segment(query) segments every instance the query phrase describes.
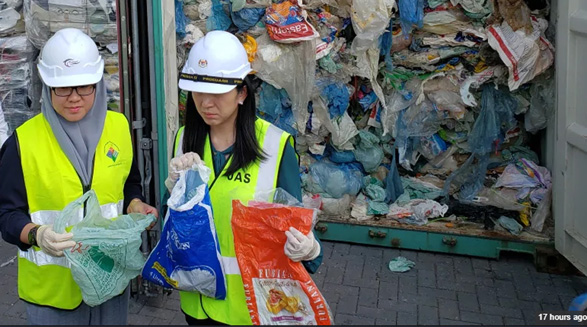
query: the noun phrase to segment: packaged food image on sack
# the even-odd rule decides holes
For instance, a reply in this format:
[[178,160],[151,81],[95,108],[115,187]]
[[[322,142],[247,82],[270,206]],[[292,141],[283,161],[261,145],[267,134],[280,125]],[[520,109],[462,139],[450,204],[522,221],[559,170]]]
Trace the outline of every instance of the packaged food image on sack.
[[284,245],[287,239],[285,233],[292,226],[305,235],[311,232],[315,211],[311,209],[262,202],[250,201],[248,207],[235,199],[232,204],[232,222],[236,255],[243,281],[247,303],[253,324],[258,325],[331,325],[333,321],[329,306],[302,264],[291,260],[284,254]]
[[120,295],[128,287],[129,281],[139,275],[145,261],[140,249],[142,241],[141,234],[156,218],[152,215],[146,215],[134,213],[110,219],[103,217],[96,193],[90,190],[67,206],[56,219],[54,225],[54,230],[59,233],[63,233],[70,219],[81,216],[84,208],[85,215],[82,221],[73,225],[71,232],[73,236],[72,240],[78,243],[64,254],[71,266],[72,277],[80,288],[84,302],[91,307],[99,305],[116,296]]
[[198,292],[211,298],[222,299],[226,298],[226,284],[216,232],[207,182],[212,171],[203,164],[194,164],[193,168],[180,172],[180,178],[172,190],[168,203],[169,211],[165,221],[160,240],[149,257],[142,272],[143,278],[163,287],[172,288],[184,291]]

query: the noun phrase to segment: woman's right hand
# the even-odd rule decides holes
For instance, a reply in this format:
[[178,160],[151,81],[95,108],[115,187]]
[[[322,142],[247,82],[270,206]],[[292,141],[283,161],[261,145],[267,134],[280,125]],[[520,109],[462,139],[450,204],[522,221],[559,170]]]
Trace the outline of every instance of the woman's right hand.
[[179,178],[179,172],[188,169],[192,167],[195,163],[202,164],[202,162],[198,154],[194,152],[188,152],[178,157],[171,159],[168,170],[168,177],[165,182],[166,187],[167,187],[170,193],[176,183]]

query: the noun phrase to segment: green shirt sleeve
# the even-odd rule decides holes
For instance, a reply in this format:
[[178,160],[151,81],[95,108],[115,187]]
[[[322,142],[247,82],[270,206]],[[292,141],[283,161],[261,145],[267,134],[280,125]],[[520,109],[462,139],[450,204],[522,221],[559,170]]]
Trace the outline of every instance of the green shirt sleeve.
[[278,174],[277,187],[281,188],[286,191],[291,195],[295,197],[298,201],[302,202],[301,180],[299,170],[298,157],[297,159],[296,153],[292,145],[288,142],[285,148]]
[[[299,162],[295,150],[292,145],[288,142],[286,146],[278,174],[277,187],[282,188],[301,202],[302,202],[301,180],[299,170]],[[315,238],[320,245],[321,250],[319,255],[316,259],[309,261],[301,261],[306,270],[312,274],[316,272],[321,264],[323,259],[323,250],[322,245],[315,231],[313,231]]]

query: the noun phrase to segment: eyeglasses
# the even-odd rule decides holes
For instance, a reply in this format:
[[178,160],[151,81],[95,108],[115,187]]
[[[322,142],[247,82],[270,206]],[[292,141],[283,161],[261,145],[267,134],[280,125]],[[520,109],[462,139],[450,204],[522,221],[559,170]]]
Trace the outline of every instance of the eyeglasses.
[[58,87],[52,88],[52,89],[56,96],[65,97],[71,96],[75,88],[77,94],[80,96],[86,96],[90,95],[94,92],[95,88],[95,84],[91,84],[93,85],[86,85],[74,87]]

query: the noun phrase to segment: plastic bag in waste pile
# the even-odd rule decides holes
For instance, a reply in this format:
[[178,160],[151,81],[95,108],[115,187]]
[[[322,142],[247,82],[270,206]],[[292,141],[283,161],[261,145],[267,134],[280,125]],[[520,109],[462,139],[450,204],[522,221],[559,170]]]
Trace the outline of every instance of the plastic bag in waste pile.
[[381,163],[384,157],[383,151],[379,143],[380,140],[373,134],[365,130],[360,130],[359,133],[360,140],[354,151],[354,154],[357,160],[362,164],[364,169],[368,172],[374,172]]
[[5,120],[4,115],[2,108],[2,104],[0,100],[0,148],[1,148],[3,144],[7,139],[9,137],[8,133],[9,131],[8,126]]
[[55,220],[54,230],[59,233],[64,233],[71,218],[79,218],[85,208],[85,215],[82,221],[74,224],[70,232],[73,233],[73,240],[77,244],[69,251],[63,251],[70,264],[73,278],[80,288],[84,302],[90,306],[97,306],[122,293],[128,285],[129,281],[139,275],[144,264],[145,260],[140,250],[142,241],[141,234],[155,219],[154,215],[133,214],[123,215],[113,219],[108,219],[103,217],[96,193],[92,189],[76,200],[67,205]]
[[406,219],[406,222],[413,224],[422,225],[426,224],[430,218],[443,217],[448,210],[448,206],[444,205],[432,200],[416,199],[400,203],[399,200],[391,205],[387,217],[397,219]]
[[285,233],[292,226],[305,235],[312,232],[315,210],[262,202],[250,201],[247,207],[236,199],[232,203],[232,223],[236,256],[245,288],[247,303],[253,325],[332,325],[333,319],[328,304],[301,263],[290,260],[284,253]]
[[117,13],[117,4],[113,1],[91,1],[85,0],[81,1],[63,0],[23,0],[23,11],[27,36],[37,49],[41,49],[50,36],[59,30],[66,28],[76,28],[81,30],[88,35],[95,41],[99,43],[105,44],[117,42],[117,25],[116,21]]
[[231,15],[233,23],[238,27],[240,31],[246,32],[260,21],[265,14],[265,9],[261,8],[246,8],[236,11],[231,11]]
[[265,22],[268,33],[272,40],[283,43],[291,43],[313,39],[319,36],[319,35],[312,25],[307,22],[306,19],[307,13],[298,5],[297,0],[292,0],[290,1],[284,1],[280,3],[274,3],[266,9]]
[[423,25],[424,11],[424,0],[399,0],[398,6],[400,13],[400,22],[404,35],[410,34],[412,30],[412,26],[417,25],[420,29]]
[[525,127],[528,132],[535,133],[546,127],[548,121],[554,114],[555,108],[555,104],[554,102],[556,98],[555,93],[556,89],[554,83],[554,79],[551,75],[550,78],[541,78],[546,75],[546,73],[535,79],[530,87],[530,93],[531,97],[529,110],[525,115]]
[[380,36],[384,33],[389,24],[391,16],[391,10],[395,3],[395,0],[364,0],[362,1],[353,1],[352,6],[351,19],[354,31],[356,35],[351,46],[352,51],[363,51],[378,45]]
[[208,18],[206,22],[206,28],[208,31],[219,30],[228,30],[232,22],[230,18],[224,10],[223,6],[220,0],[212,0],[212,9],[211,14]]
[[257,55],[252,64],[252,69],[256,71],[256,76],[278,89],[284,88],[292,101],[292,109],[295,120],[295,124],[294,128],[301,132],[305,132],[307,122],[309,117],[308,108],[308,102],[310,98],[311,91],[314,87],[316,64],[316,60],[315,56],[316,46],[315,41],[307,41],[289,45],[278,44],[270,39],[267,32],[256,39],[257,43]]
[[169,213],[166,218],[160,240],[149,257],[142,272],[143,278],[167,288],[173,288],[185,291],[199,292],[204,295],[212,298],[221,299],[226,298],[226,283],[222,266],[220,250],[213,219],[213,215],[207,183],[211,170],[203,164],[194,164],[193,168],[180,172],[180,178],[172,191],[168,201]]
[[460,190],[460,198],[464,200],[471,201],[483,186],[489,162],[489,154],[498,150],[505,138],[505,134],[512,128],[516,126],[516,121],[514,117],[514,113],[518,105],[517,101],[511,94],[500,91],[489,85],[484,85],[482,93],[482,102],[481,111],[476,120],[468,139],[468,144],[472,154],[463,165],[453,172],[446,181],[444,189],[446,195],[451,184],[455,183]]
[[23,24],[18,24],[21,19],[21,15],[16,9],[21,6],[22,1],[6,1],[2,0],[0,3],[0,36],[14,34],[19,33],[19,26]]
[[533,29],[530,33],[524,33],[523,30],[514,31],[506,20],[500,25],[493,25],[487,28],[488,34],[488,42],[491,47],[498,52],[500,57],[509,70],[509,75],[508,86],[511,91],[518,89],[521,85],[528,82],[551,66],[554,61],[554,47],[543,35],[548,25],[547,21],[543,19],[533,17],[531,21]]
[[536,204],[541,202],[548,190],[552,187],[551,174],[547,168],[538,166],[535,163],[525,159],[521,159],[514,164],[509,164],[499,178],[493,188],[506,187],[504,188],[520,189],[516,197],[520,200],[529,197],[532,202]]
[[357,169],[350,165],[340,164],[342,165],[337,165],[324,161],[318,161],[310,166],[310,175],[312,182],[318,184],[323,191],[335,198],[341,198],[344,194],[348,194],[352,196],[357,195],[361,188],[362,184],[362,173]]

